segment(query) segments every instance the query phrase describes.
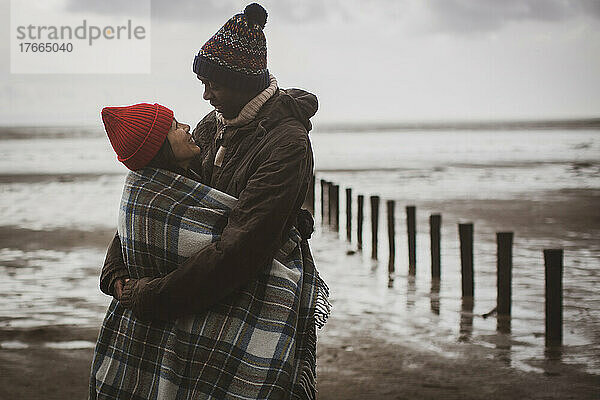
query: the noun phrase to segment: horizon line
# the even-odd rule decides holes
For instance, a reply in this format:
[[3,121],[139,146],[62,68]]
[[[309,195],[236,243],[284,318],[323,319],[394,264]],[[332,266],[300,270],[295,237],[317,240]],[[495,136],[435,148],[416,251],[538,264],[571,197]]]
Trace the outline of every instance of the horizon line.
[[415,130],[489,130],[498,129],[509,130],[532,129],[600,129],[600,117],[586,117],[584,118],[520,119],[502,119],[494,120],[490,119],[462,120],[453,120],[400,122],[371,122],[339,123],[327,122],[319,124],[317,130],[327,132],[340,132],[349,130],[362,132],[367,131]]
[[[349,130],[362,132],[367,131],[412,130],[470,129],[475,130],[498,129],[558,129],[562,128],[577,129],[600,128],[600,116],[598,117],[562,118],[520,119],[478,119],[403,121],[387,121],[383,122],[369,121],[341,122],[327,121],[313,124],[313,130],[332,132],[340,132]],[[10,125],[0,124],[0,129],[51,128],[77,128],[82,129],[101,128],[100,124],[89,124],[79,123],[77,124],[68,124]]]

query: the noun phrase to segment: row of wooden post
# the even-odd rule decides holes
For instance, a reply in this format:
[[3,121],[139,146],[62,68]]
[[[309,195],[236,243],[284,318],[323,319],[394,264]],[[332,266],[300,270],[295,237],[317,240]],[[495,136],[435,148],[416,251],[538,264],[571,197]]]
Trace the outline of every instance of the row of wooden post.
[[[545,341],[547,346],[562,345],[562,285],[563,253],[562,249],[545,249],[544,254],[546,289],[545,293],[546,313]],[[512,293],[512,260],[513,232],[497,232],[497,303],[496,312],[500,318],[510,318]],[[472,299],[474,295],[473,243],[474,229],[472,223],[460,223],[458,227],[460,245],[462,297]],[[321,179],[321,224],[327,223],[334,231],[339,232],[339,185]],[[431,279],[439,282],[441,275],[441,224],[442,218],[440,214],[432,214],[429,219],[430,225],[431,260]],[[408,247],[408,273],[412,276],[416,275],[416,206],[406,206],[406,212]],[[386,201],[389,252],[388,269],[391,280],[395,271],[395,200]],[[377,261],[380,196],[370,196],[371,218],[371,258]],[[364,195],[357,195],[356,235],[357,250],[363,250]],[[346,188],[346,241],[352,242],[352,188]],[[306,206],[314,213],[314,178],[308,193]]]

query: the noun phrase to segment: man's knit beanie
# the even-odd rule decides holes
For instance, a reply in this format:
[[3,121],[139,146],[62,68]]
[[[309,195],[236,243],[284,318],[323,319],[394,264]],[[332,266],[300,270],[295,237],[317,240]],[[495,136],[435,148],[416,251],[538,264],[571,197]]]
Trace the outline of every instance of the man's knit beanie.
[[267,11],[257,3],[252,3],[246,7],[243,13],[237,14],[230,19],[204,44],[194,60],[193,69],[194,73],[209,80],[230,88],[245,91],[261,91],[269,86],[269,73],[267,67],[267,52],[266,39],[263,32],[267,19]]
[[102,119],[111,144],[117,155],[117,159],[132,171],[145,167],[155,156],[163,144],[172,124],[173,118],[173,111],[159,104],[142,103],[121,107],[105,107],[102,111]]

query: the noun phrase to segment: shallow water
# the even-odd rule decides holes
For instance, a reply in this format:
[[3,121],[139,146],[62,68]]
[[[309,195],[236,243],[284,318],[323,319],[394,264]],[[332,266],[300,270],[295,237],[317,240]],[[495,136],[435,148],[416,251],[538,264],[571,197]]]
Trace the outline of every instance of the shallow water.
[[515,131],[484,132],[478,131],[455,131],[450,132],[399,132],[314,134],[312,138],[317,170],[322,171],[324,176],[348,186],[360,189],[363,194],[375,193],[391,199],[434,200],[469,198],[484,199],[504,199],[519,196],[534,196],[543,191],[573,188],[600,188],[600,131],[535,131],[531,132]]
[[[542,223],[556,228],[552,235],[532,234],[529,219],[508,228],[516,232],[513,247],[512,317],[509,333],[499,333],[497,316],[482,317],[496,307],[496,232],[507,227],[501,215],[510,211],[503,209],[489,212],[490,218],[475,217],[469,213],[469,207],[498,207],[493,201],[510,200],[516,210],[525,208],[524,201],[544,210],[550,202],[566,201],[574,190],[600,188],[600,133],[595,131],[580,132],[477,132],[471,131],[446,133],[405,132],[401,133],[378,133],[367,136],[351,133],[338,133],[312,137],[320,171],[316,177],[317,220],[320,219],[320,178],[340,185],[340,237],[326,228],[313,240],[323,273],[331,284],[336,315],[352,320],[357,329],[372,329],[373,334],[388,340],[415,344],[447,356],[454,356],[443,344],[466,342],[475,343],[498,350],[510,365],[521,369],[542,372],[538,364],[549,356],[544,347],[545,313],[544,263],[542,248],[565,248],[563,288],[564,320],[562,362],[582,365],[587,371],[600,374],[600,294],[595,290],[600,280],[600,225],[585,223],[561,232],[561,220],[547,217]],[[475,297],[473,306],[461,302],[460,257],[457,223],[471,221],[476,218],[474,241]],[[333,248],[341,246],[356,250],[356,239],[345,245],[345,188],[353,189],[353,216],[357,215],[356,194],[365,195],[365,216],[363,252],[351,256]],[[429,213],[438,212],[447,203],[468,203],[462,211],[444,212],[442,226],[442,278],[440,285],[432,284],[430,273],[429,234]],[[408,276],[408,253],[406,241],[404,205],[425,204],[425,208],[417,207],[417,275],[413,278]],[[396,199],[396,270],[391,288],[388,278],[385,200]],[[370,260],[370,195],[380,195],[379,263]]]
[[[558,238],[523,234],[525,227],[515,226],[513,281],[513,315],[510,334],[498,334],[495,315],[485,319],[481,316],[496,307],[495,236],[499,216],[475,221],[475,296],[473,308],[461,303],[459,251],[456,223],[472,218],[467,214],[444,212],[442,228],[442,278],[439,288],[430,283],[428,215],[436,206],[469,199],[475,207],[489,200],[558,201],[563,190],[600,189],[600,131],[574,131],[438,132],[312,133],[318,179],[323,178],[340,184],[342,230],[338,236],[327,229],[318,229],[311,243],[321,272],[331,287],[335,318],[358,330],[370,329],[373,336],[438,351],[444,357],[458,357],[446,345],[467,342],[498,349],[509,365],[526,370],[539,371],[537,361],[544,359],[544,292],[542,248],[557,246],[565,248],[564,299],[564,347],[561,357],[563,362],[583,365],[586,370],[600,374],[600,295],[597,291],[600,261],[599,226],[574,226]],[[125,170],[115,160],[107,140],[97,133],[60,136],[54,130],[50,138],[39,132],[25,139],[0,140],[0,229],[24,228],[58,233],[62,228],[89,231],[114,229]],[[109,299],[98,291],[98,276],[105,249],[85,246],[68,249],[8,247],[0,243],[0,328],[18,328],[63,324],[99,326]],[[368,198],[365,205],[364,252],[347,256],[346,251],[357,245],[344,243],[344,187],[367,196],[373,194],[397,200],[396,271],[391,288],[388,281],[384,201],[380,207],[380,263],[370,261]],[[431,208],[417,208],[417,274],[413,280],[407,276],[403,205],[426,202]],[[327,329],[322,334],[333,338],[337,332]],[[320,212],[317,208],[316,223],[320,227]]]
[[13,327],[24,328],[48,325],[96,325],[101,321],[109,299],[98,290],[99,271],[104,255],[102,250],[79,248],[72,251],[40,250],[28,251],[4,248],[0,250],[0,327]]

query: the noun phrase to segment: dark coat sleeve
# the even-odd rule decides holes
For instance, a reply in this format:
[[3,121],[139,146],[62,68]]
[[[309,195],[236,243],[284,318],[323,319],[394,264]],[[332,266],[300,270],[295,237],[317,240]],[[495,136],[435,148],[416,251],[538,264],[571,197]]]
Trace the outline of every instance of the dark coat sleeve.
[[100,278],[100,288],[102,292],[110,296],[114,296],[114,284],[119,279],[129,278],[129,273],[123,260],[122,249],[118,233],[116,233],[108,248]]
[[134,282],[127,289],[126,306],[130,306],[137,315],[161,319],[171,319],[207,308],[250,281],[259,271],[270,263],[295,220],[298,211],[304,199],[313,167],[312,151],[307,137],[278,144],[265,154],[240,195],[236,206],[230,214],[220,240],[211,244],[189,258],[186,263],[164,277]]

